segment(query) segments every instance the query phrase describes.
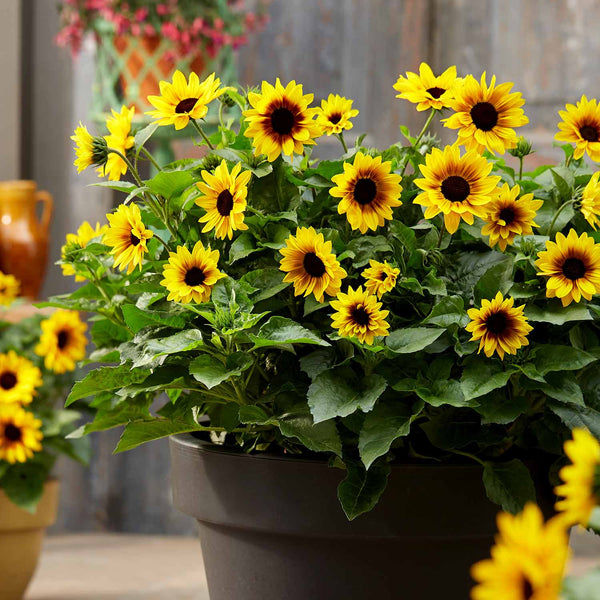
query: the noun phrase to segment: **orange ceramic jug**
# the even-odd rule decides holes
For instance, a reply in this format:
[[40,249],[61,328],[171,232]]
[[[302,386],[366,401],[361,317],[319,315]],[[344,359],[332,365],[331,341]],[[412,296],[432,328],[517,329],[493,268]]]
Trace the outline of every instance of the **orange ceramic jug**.
[[[21,281],[21,295],[36,300],[45,274],[48,255],[48,235],[53,206],[52,196],[46,191],[38,191],[34,181],[19,180],[21,181],[0,181],[0,271],[13,275]],[[37,206],[40,201],[43,205],[40,219],[37,215]]]

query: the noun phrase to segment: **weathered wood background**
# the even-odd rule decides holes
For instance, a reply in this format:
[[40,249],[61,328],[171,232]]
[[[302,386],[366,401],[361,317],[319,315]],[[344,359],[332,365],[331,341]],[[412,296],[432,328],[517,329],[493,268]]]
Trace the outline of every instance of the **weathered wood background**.
[[[263,34],[243,49],[239,62],[242,83],[258,84],[262,79],[297,79],[320,100],[332,91],[353,98],[360,113],[353,132],[369,131],[372,144],[380,146],[397,141],[401,122],[417,129],[424,119],[409,103],[396,99],[392,86],[399,73],[416,69],[424,59],[437,71],[456,63],[461,74],[495,73],[499,81],[512,80],[527,99],[526,110],[532,123],[526,130],[544,152],[552,153],[551,144],[560,108],[584,94],[599,96],[600,4],[597,0],[273,0],[270,5],[271,20]],[[30,92],[23,100],[27,117],[23,176],[31,177],[56,194],[60,209],[54,224],[52,256],[57,259],[64,236],[84,219],[101,219],[111,201],[82,185],[95,177],[75,177],[68,137],[77,121],[85,117],[90,95],[90,58],[83,56],[73,69],[67,54],[52,47],[51,38],[56,30],[54,3],[47,0],[24,0],[31,38],[24,64],[30,80]],[[156,442],[123,455],[111,456],[118,434],[111,433],[93,437],[95,455],[89,471],[64,462],[59,469],[63,483],[62,508],[56,530],[115,530],[135,532],[192,533],[194,524],[170,508],[167,442]],[[46,293],[65,292],[69,284],[54,267],[47,281]]]

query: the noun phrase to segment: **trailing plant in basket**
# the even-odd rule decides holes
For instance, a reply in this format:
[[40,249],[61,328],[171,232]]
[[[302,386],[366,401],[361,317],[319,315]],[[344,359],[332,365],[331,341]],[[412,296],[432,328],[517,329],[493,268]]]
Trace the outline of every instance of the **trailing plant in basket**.
[[[54,298],[51,305],[94,313],[91,333],[99,366],[74,386],[67,404],[92,395],[98,413],[79,435],[124,425],[118,452],[176,433],[195,432],[239,451],[322,457],[347,471],[337,493],[350,520],[373,507],[384,491],[393,462],[479,462],[489,498],[512,513],[536,496],[529,460],[544,456],[552,478],[565,458],[561,446],[575,426],[600,436],[599,382],[600,246],[596,230],[600,193],[596,176],[581,157],[586,149],[593,160],[600,135],[600,107],[568,106],[561,125],[564,162],[523,170],[532,146],[515,132],[527,123],[521,95],[485,76],[458,78],[454,66],[437,78],[424,64],[419,71],[399,78],[395,90],[429,116],[417,136],[400,127],[406,141],[378,150],[361,135],[349,146],[345,137],[357,112],[351,101],[332,94],[318,106],[299,84],[266,83],[246,93],[224,90],[213,76],[201,83],[178,72],[153,102],[155,123],[134,133],[125,106],[107,137],[92,136],[82,125],[76,134],[79,169],[94,165],[118,180],[125,172],[133,180],[107,183],[124,194],[124,202],[108,216],[109,229],[84,242],[65,245],[62,262],[88,283],[73,294]],[[154,159],[145,147],[158,127],[194,127],[207,156],[163,165],[151,179],[142,181],[137,169],[140,159]],[[313,150],[323,134],[339,139],[341,155],[333,160],[313,159]],[[458,132],[454,145],[442,147],[428,128],[442,117],[443,126]],[[202,128],[202,116],[220,101],[220,128],[210,136]]]

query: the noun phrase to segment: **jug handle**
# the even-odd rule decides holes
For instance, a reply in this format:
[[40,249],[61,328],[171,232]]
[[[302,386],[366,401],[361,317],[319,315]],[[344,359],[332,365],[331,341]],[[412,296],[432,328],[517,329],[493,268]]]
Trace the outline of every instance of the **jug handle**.
[[36,194],[36,201],[44,203],[43,211],[40,220],[40,225],[43,230],[47,230],[49,226],[53,211],[53,197],[49,192],[45,191],[38,191]]

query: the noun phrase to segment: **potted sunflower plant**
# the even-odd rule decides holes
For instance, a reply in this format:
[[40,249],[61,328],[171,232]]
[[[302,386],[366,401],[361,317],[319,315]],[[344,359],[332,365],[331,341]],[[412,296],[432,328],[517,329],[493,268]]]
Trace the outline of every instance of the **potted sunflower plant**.
[[[23,310],[17,307],[16,312],[0,313],[0,580],[2,584],[0,595],[4,600],[21,600],[35,569],[45,529],[55,522],[58,507],[59,483],[51,474],[57,458],[63,454],[86,465],[89,460],[90,446],[86,439],[67,439],[67,435],[74,431],[81,414],[75,407],[63,408],[64,400],[75,379],[75,362],[84,358],[86,343],[84,332],[86,325],[80,321],[78,312],[59,310],[49,315],[37,314],[21,318]],[[18,283],[13,276],[0,274],[1,303],[8,306],[18,293]]]
[[[397,78],[397,95],[429,113],[419,134],[400,128],[405,140],[383,149],[366,146],[362,135],[349,145],[344,137],[357,113],[351,100],[332,94],[318,106],[298,83],[263,82],[260,88],[241,92],[223,88],[213,75],[201,83],[180,73],[162,84],[152,126],[134,132],[127,107],[113,114],[109,135],[92,135],[83,124],[76,131],[77,166],[131,179],[109,183],[126,195],[101,238],[67,247],[61,262],[88,282],[74,294],[52,298],[53,306],[96,313],[91,333],[99,366],[73,387],[67,404],[92,396],[98,413],[77,435],[124,426],[117,452],[170,435],[175,506],[199,520],[211,600],[398,597],[464,600],[470,592],[469,566],[488,554],[493,539],[497,506],[513,514],[535,499],[546,514],[553,512],[553,484],[565,456],[562,445],[576,426],[600,436],[598,307],[594,298],[600,290],[600,245],[596,241],[600,196],[598,177],[581,159],[585,150],[593,158],[600,129],[600,110],[595,103],[567,107],[560,125],[564,162],[527,170],[531,145],[516,133],[527,122],[522,95],[494,78],[458,77],[454,66],[437,76],[424,63],[418,72]],[[142,181],[136,166],[157,127],[193,128],[207,156],[163,165],[154,177]],[[319,161],[313,151],[324,134],[340,139],[340,158]],[[442,117],[441,125],[457,131],[456,144],[442,147],[428,128]],[[219,102],[220,130],[208,136],[202,118]]]

